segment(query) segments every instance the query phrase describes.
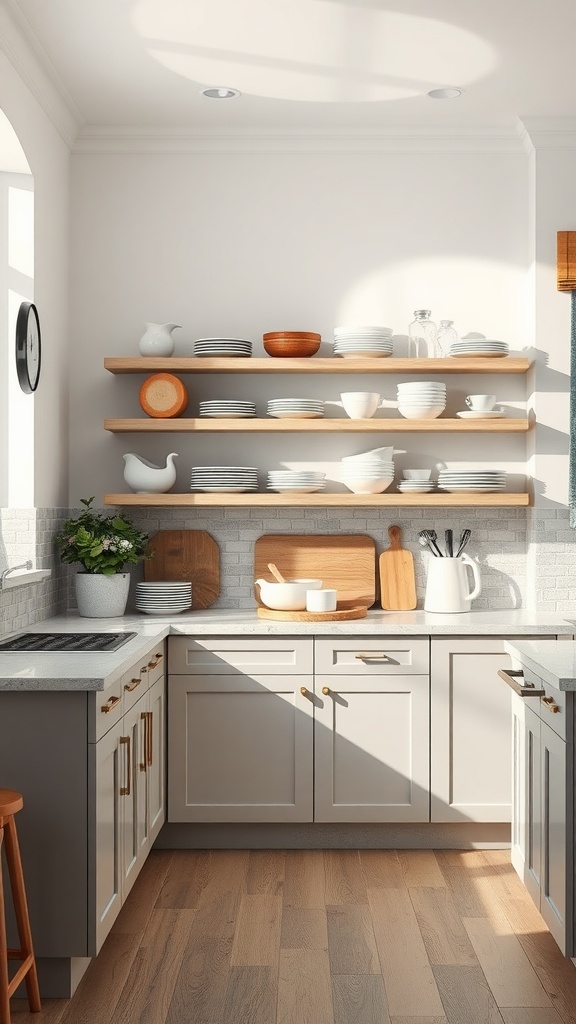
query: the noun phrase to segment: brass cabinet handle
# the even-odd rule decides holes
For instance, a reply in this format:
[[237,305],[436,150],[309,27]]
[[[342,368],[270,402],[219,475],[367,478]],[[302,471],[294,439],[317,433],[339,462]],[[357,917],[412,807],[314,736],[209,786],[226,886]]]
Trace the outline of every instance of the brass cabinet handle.
[[131,741],[130,736],[120,736],[120,745],[126,745],[127,749],[127,787],[120,787],[120,796],[129,796],[131,793]]
[[308,694],[308,690],[305,686],[301,686],[300,688],[300,692],[302,696],[307,696]]
[[330,688],[328,686],[324,686],[323,688],[322,686],[322,693],[323,695],[328,696],[331,692]]
[[142,681],[140,677],[135,677],[131,679],[130,684],[125,684],[124,689],[128,692],[132,692],[140,685]]
[[148,766],[152,766],[153,760],[153,712],[146,712],[148,728],[148,740],[146,753]]
[[[527,696],[539,696],[541,697],[545,695],[545,689],[538,689],[530,682],[524,680],[523,671],[510,669],[506,670],[501,669],[497,673],[517,695],[522,697]],[[520,683],[516,681],[519,678],[523,681]]]
[[375,660],[387,662],[390,661],[389,656],[382,652],[380,653],[366,652],[356,653],[355,658],[366,661],[373,661]]
[[121,696],[111,696],[105,704],[101,706],[101,712],[106,713],[110,712],[121,700]]
[[143,750],[142,759],[139,763],[139,768],[140,772],[145,772],[147,768],[148,733],[148,712],[141,712],[140,718],[144,725]]
[[153,668],[157,666],[163,658],[163,654],[158,651],[155,655],[153,660],[148,663],[148,668]]
[[555,699],[551,696],[542,696],[542,702],[547,708],[551,713],[558,713],[560,710],[559,705],[555,701]]

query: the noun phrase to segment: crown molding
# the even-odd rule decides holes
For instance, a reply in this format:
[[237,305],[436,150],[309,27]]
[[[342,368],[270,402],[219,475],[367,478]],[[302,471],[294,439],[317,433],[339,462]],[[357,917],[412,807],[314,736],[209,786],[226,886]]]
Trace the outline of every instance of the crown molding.
[[526,117],[518,120],[517,125],[517,132],[522,141],[527,152],[543,150],[558,150],[563,151],[576,149],[576,118],[568,117]]
[[354,129],[324,132],[286,130],[281,128],[237,130],[218,130],[207,127],[200,130],[184,126],[84,125],[73,145],[73,154],[104,154],[299,154],[441,154],[522,153],[522,144],[515,129],[460,127],[449,132],[434,130],[427,126],[395,126],[375,132],[362,132]]
[[16,0],[5,0],[0,6],[0,48],[67,145],[71,150],[83,120],[79,110],[66,89],[53,65]]

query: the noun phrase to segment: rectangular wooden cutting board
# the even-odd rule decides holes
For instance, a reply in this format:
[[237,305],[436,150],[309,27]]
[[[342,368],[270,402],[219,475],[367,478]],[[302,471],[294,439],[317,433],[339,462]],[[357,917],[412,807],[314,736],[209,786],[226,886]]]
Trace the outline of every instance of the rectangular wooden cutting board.
[[335,588],[338,593],[338,606],[372,606],[376,598],[376,545],[374,539],[365,534],[303,535],[268,534],[261,537],[255,542],[254,564],[255,578],[274,579],[268,568],[268,563],[274,563],[285,578],[321,578],[325,588]]
[[154,552],[154,556],[144,561],[144,579],[148,582],[163,580],[192,581],[192,609],[208,608],[220,594],[220,552],[217,542],[208,532],[199,530],[170,530],[157,532],[150,540],[149,547]]

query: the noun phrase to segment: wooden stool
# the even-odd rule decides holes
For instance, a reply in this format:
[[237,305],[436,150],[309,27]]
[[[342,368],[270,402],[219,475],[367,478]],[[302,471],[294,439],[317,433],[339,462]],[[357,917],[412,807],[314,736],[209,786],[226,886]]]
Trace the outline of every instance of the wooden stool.
[[[20,945],[18,950],[7,949],[4,898],[2,874],[0,869],[0,1024],[10,1024],[10,998],[21,982],[25,978],[29,1005],[31,1012],[41,1012],[41,1003],[27,905],[23,874],[14,816],[23,806],[23,799],[21,794],[15,791],[0,789],[0,856],[3,838],[5,838],[6,855]],[[16,959],[22,961],[13,978],[9,981],[8,968],[8,959]]]

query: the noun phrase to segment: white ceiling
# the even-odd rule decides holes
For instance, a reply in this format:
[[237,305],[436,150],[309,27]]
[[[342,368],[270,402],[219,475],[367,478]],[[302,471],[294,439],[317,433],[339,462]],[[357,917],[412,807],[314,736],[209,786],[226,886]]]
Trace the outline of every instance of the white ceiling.
[[[518,117],[572,117],[576,115],[576,0],[381,0],[5,0],[48,73],[83,125],[188,127],[245,131],[272,128],[300,131],[385,130],[395,126],[417,126],[444,131],[455,126],[511,127]],[[199,94],[202,87],[227,85],[242,90],[241,98],[229,101],[207,100]],[[428,89],[457,85],[465,91],[458,100],[434,101],[425,96]]]

